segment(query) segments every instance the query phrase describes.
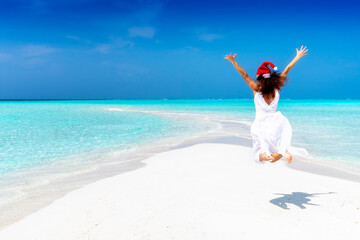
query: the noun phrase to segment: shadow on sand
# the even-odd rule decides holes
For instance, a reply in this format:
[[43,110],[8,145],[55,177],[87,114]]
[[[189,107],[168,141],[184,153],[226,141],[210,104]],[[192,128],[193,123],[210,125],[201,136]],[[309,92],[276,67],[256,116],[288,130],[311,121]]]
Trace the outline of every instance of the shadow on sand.
[[288,205],[288,204],[292,204],[295,205],[301,209],[306,209],[305,205],[320,206],[317,204],[310,203],[311,199],[309,198],[314,197],[318,196],[316,195],[327,194],[334,194],[334,192],[322,193],[311,193],[297,192],[293,192],[290,194],[284,194],[276,193],[273,195],[282,195],[281,197],[275,198],[269,201],[271,203],[281,208],[289,210]]

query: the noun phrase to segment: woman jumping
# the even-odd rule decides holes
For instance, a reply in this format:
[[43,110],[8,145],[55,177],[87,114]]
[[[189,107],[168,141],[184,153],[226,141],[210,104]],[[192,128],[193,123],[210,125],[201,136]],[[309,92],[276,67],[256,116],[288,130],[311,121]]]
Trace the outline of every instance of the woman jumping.
[[[252,80],[243,68],[242,68],[236,63],[235,58],[236,54],[225,55],[225,58],[231,62],[253,91],[256,111],[256,116],[251,128],[251,133],[253,140],[254,157],[256,162],[263,163],[266,161],[273,163],[284,157],[290,164],[292,160],[292,156],[288,150],[290,146],[292,134],[292,129],[290,124],[286,117],[283,116],[280,111],[277,111],[277,107],[280,96],[279,95],[279,91],[287,80],[286,76],[300,58],[307,54],[308,49],[302,46],[299,51],[297,48],[297,55],[285,69],[282,73],[276,72],[277,68],[272,62],[265,62],[258,68],[256,82]],[[273,71],[270,70],[269,65],[273,68]]]

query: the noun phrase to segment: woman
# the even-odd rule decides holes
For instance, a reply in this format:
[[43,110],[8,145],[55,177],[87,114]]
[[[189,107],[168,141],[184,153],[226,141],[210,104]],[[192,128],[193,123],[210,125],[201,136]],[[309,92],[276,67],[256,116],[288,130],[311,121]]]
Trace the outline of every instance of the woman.
[[[254,99],[256,111],[256,117],[251,127],[251,134],[253,138],[253,143],[254,157],[256,162],[263,163],[266,161],[273,163],[284,157],[290,164],[292,160],[292,156],[288,150],[290,146],[292,134],[292,128],[286,117],[283,116],[277,109],[279,98],[279,92],[287,80],[287,74],[301,57],[307,54],[308,49],[302,46],[300,50],[296,49],[297,55],[285,69],[281,74],[276,72],[277,68],[272,62],[265,62],[258,68],[256,82],[252,80],[243,68],[242,68],[236,63],[235,58],[236,54],[227,55],[224,57],[230,61],[245,80],[254,93]],[[269,65],[273,68],[273,71],[270,70]]]

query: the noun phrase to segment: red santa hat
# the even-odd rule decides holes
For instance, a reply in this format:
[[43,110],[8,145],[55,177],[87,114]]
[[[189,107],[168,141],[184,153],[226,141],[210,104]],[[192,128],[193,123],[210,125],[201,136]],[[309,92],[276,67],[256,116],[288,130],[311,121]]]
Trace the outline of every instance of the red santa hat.
[[268,66],[269,64],[276,72],[277,68],[273,63],[269,62],[264,62],[258,69],[256,75],[257,73],[257,78],[260,74],[261,75],[265,78],[270,78],[270,74],[271,72]]

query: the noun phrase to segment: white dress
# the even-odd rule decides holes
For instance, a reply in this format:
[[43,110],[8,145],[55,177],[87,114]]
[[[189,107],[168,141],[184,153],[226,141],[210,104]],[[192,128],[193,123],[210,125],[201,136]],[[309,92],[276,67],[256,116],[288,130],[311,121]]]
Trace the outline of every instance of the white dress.
[[265,163],[259,161],[259,154],[265,152],[269,156],[275,152],[277,152],[285,157],[285,152],[290,147],[292,134],[292,129],[290,124],[286,117],[282,115],[280,111],[277,111],[278,102],[280,97],[278,90],[275,90],[275,97],[271,104],[267,104],[261,93],[257,92],[254,97],[255,106],[256,110],[256,117],[254,121],[251,126],[251,133],[253,140],[253,144],[254,160],[259,163]]

